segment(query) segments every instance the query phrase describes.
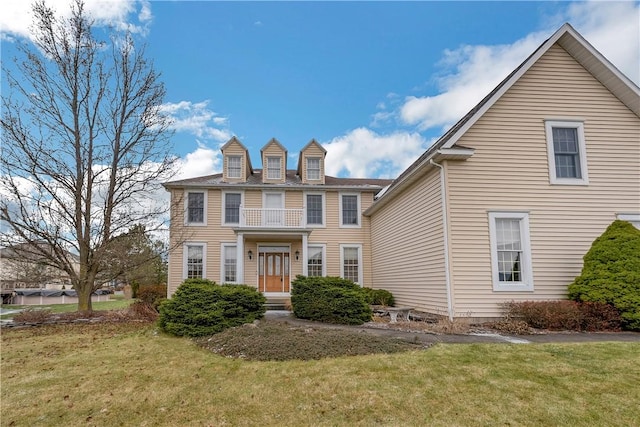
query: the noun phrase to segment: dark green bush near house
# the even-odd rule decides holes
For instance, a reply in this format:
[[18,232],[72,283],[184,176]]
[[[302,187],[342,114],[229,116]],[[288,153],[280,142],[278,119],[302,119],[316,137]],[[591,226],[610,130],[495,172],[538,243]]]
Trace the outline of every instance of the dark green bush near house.
[[313,277],[297,276],[292,283],[291,300],[294,315],[299,318],[331,323],[350,324],[361,324],[371,320],[372,312],[364,292],[361,287],[349,280],[336,277]]
[[137,294],[137,298],[142,302],[157,310],[161,302],[166,299],[167,293],[167,285],[141,285],[138,289]]
[[513,302],[504,304],[505,318],[516,321],[524,321],[530,327],[539,329],[558,330],[591,331],[620,331],[621,319],[619,311],[609,304],[597,302],[579,302],[567,300],[559,301],[535,301]]
[[254,288],[246,285],[218,285],[214,282],[204,279],[187,279],[178,288],[172,298],[164,301],[160,305],[159,327],[164,331],[174,335],[191,337],[211,335],[219,332],[227,328],[249,323],[262,317],[265,311],[265,297]]
[[606,303],[612,305],[621,313],[623,329],[640,330],[640,231],[627,221],[616,220],[607,228],[603,234],[594,241],[590,249],[584,257],[584,262],[582,272],[569,287],[569,297],[574,300]]
[[394,306],[395,302],[392,293],[386,290],[382,289],[375,289],[363,287],[362,289],[365,294],[368,303],[372,305]]

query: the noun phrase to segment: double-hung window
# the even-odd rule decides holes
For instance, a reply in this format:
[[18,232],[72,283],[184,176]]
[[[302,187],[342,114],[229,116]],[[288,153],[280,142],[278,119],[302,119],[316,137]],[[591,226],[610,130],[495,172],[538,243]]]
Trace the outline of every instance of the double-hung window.
[[493,291],[533,291],[533,285],[531,251],[529,240],[529,218],[528,213],[520,212],[489,212],[489,219],[490,241],[493,281]]
[[281,179],[281,157],[267,157],[267,179],[274,180]]
[[311,181],[316,180],[320,180],[320,158],[314,157],[306,158],[306,170],[307,180]]
[[229,155],[231,156],[227,156],[227,178],[242,178],[242,166],[241,164],[242,160],[242,156],[233,156]]
[[324,225],[324,198],[322,194],[306,194],[306,221],[307,225],[316,226],[320,226]]
[[355,194],[340,194],[340,200],[341,226],[348,227],[358,227],[360,224],[359,220],[360,216],[360,200],[359,195]]
[[238,193],[224,192],[224,224],[240,224],[240,207],[242,203],[242,194]]
[[183,277],[187,279],[192,278],[204,278],[206,274],[205,262],[206,256],[206,245],[203,243],[186,243],[183,248],[184,258],[183,265]]
[[222,244],[222,275],[221,279],[223,283],[237,283],[237,245],[232,245]]
[[362,285],[362,245],[358,244],[340,244],[341,256],[341,277],[351,280],[356,283]]
[[205,225],[206,219],[206,193],[203,191],[190,191],[186,193],[186,219],[185,223],[188,225]]
[[587,163],[583,124],[582,122],[560,121],[546,121],[545,126],[547,141],[550,181],[553,184],[578,185],[588,185]]
[[307,276],[312,277],[320,277],[325,276],[324,255],[324,246],[309,246],[308,249]]

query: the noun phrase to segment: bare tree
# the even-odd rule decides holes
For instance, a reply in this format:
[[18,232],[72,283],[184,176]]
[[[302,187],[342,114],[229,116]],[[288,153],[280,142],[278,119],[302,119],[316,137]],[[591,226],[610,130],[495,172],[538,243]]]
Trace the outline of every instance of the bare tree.
[[[43,245],[32,245],[33,251],[49,265],[67,272],[78,294],[80,311],[92,311],[91,293],[111,278],[105,260],[119,236],[136,224],[144,224],[150,232],[162,222],[153,220],[166,213],[168,206],[152,196],[173,169],[174,156],[170,154],[169,119],[159,110],[166,92],[164,86],[132,34],[107,29],[109,40],[99,40],[94,23],[84,8],[83,0],[73,0],[71,17],[59,19],[43,0],[33,4],[34,22],[31,30],[32,40],[19,41],[14,70],[3,65],[2,72],[11,89],[2,96],[2,141],[0,189],[3,195],[0,207],[3,243],[25,243],[46,242],[49,250],[39,250]],[[68,256],[68,250],[78,256],[80,268],[75,268]]]

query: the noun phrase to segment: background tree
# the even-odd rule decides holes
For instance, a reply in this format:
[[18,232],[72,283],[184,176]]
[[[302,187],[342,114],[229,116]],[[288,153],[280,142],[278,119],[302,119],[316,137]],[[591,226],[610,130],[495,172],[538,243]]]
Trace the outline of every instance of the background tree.
[[[50,265],[65,271],[70,277],[79,298],[78,310],[91,311],[91,293],[113,274],[106,262],[120,236],[136,224],[145,224],[149,232],[161,225],[157,218],[166,212],[167,206],[151,196],[173,168],[174,157],[170,155],[168,127],[171,121],[159,111],[166,91],[151,63],[145,59],[144,48],[136,44],[134,35],[109,29],[99,32],[110,37],[106,40],[99,40],[92,20],[85,10],[83,0],[73,0],[70,18],[59,18],[42,0],[35,3],[31,40],[18,41],[19,56],[14,59],[16,67],[11,69],[3,62],[2,74],[11,89],[2,94],[2,144],[0,190],[4,196],[0,202],[3,242],[22,243],[46,242],[52,250],[40,252],[36,244],[32,248]],[[75,270],[67,255],[67,249],[78,256],[79,268]]]

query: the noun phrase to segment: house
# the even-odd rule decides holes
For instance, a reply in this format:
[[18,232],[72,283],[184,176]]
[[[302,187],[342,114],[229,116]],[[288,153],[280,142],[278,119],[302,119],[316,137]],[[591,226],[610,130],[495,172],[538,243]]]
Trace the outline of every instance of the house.
[[640,227],[640,90],[569,25],[565,24],[395,180],[385,193],[363,213],[371,222],[372,267],[373,287],[390,290],[399,304],[454,317],[490,318],[501,315],[501,304],[508,301],[566,299],[567,287],[581,271],[583,257],[594,240],[617,218],[631,221]]
[[288,296],[291,277],[297,275],[340,275],[368,287],[391,290],[397,304],[450,317],[493,318],[501,315],[501,304],[511,301],[565,299],[568,285],[582,270],[582,258],[595,238],[616,218],[628,220],[640,226],[640,90],[568,24],[563,25],[477,105],[392,182],[386,180],[333,178],[324,174],[325,149],[314,140],[302,149],[296,170],[287,170],[287,151],[277,140],[272,140],[261,150],[263,170],[254,170],[246,149],[235,137],[222,147],[224,166],[222,174],[165,183],[173,203],[171,238],[176,248],[169,261],[169,296],[186,277],[206,277],[220,282],[247,283],[269,296]]
[[299,152],[297,169],[287,169],[288,151],[275,139],[271,139],[261,150],[262,169],[254,169],[247,149],[235,136],[222,147],[223,173],[165,183],[165,187],[171,194],[172,207],[171,244],[175,248],[170,255],[168,277],[168,296],[172,295],[185,278],[206,278],[221,283],[241,283],[254,286],[274,301],[289,296],[291,282],[296,275],[321,276],[344,276],[364,286],[372,285],[370,229],[370,219],[361,214],[372,205],[376,194],[390,184],[392,180],[338,178],[325,175],[325,149],[313,139]]

